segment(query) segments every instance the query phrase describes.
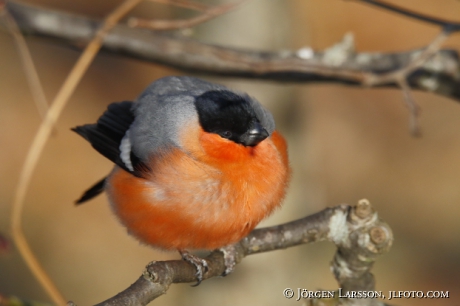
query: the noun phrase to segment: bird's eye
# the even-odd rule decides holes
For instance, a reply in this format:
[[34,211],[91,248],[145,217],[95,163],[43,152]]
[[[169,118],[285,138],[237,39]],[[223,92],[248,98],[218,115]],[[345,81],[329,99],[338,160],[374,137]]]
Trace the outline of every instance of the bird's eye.
[[232,136],[232,133],[229,131],[223,131],[225,132],[221,132],[220,135],[222,137],[228,139]]

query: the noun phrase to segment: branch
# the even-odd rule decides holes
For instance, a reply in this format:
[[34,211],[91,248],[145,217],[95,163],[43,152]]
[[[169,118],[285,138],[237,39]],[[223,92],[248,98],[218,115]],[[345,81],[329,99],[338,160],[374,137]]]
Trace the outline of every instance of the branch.
[[428,23],[440,26],[446,31],[453,32],[460,31],[460,23],[443,19],[433,17],[409,10],[396,5],[380,1],[372,0],[357,0],[357,1],[366,3],[374,6],[379,7],[392,12],[418,20]]
[[410,116],[410,129],[413,136],[420,136],[421,133],[418,121],[418,116],[420,112],[420,108],[413,98],[410,92],[411,88],[408,81],[408,77],[413,73],[425,65],[433,56],[439,52],[443,42],[449,37],[449,33],[444,28],[433,40],[428,46],[413,56],[411,60],[404,66],[394,71],[380,74],[372,73],[365,73],[366,77],[364,83],[370,86],[375,86],[380,84],[395,83],[401,88],[405,99],[405,103],[409,110]]
[[357,1],[369,4],[413,19],[440,26],[442,29],[432,42],[419,53],[415,55],[409,63],[399,69],[378,75],[371,72],[367,74],[366,84],[371,86],[388,83],[394,83],[398,84],[402,91],[404,96],[406,105],[409,109],[410,113],[410,130],[414,136],[420,136],[420,129],[418,121],[418,116],[421,110],[414,99],[413,99],[408,81],[408,76],[426,64],[428,60],[441,50],[442,45],[449,37],[451,33],[460,31],[460,23],[445,20],[426,15],[403,8],[392,4],[374,0],[357,0]]
[[[132,28],[122,25],[118,25],[105,37],[103,49],[109,52],[176,68],[188,72],[226,76],[264,79],[287,82],[329,82],[360,86],[365,85],[365,73],[380,74],[398,70],[408,65],[413,57],[422,51],[418,50],[398,53],[354,53],[353,49],[339,50],[339,61],[335,53],[338,48],[331,48],[323,52],[316,52],[309,47],[298,50],[274,52],[243,50],[205,44],[198,41],[180,37],[175,37],[142,29]],[[7,7],[24,33],[51,38],[75,46],[84,46],[92,37],[101,22],[86,17],[35,7],[10,1]],[[407,82],[412,88],[436,93],[460,101],[460,65],[458,52],[454,50],[442,50],[421,65],[407,76]],[[393,79],[386,82],[373,85],[374,86],[399,87]]]
[[[241,4],[245,0],[240,0],[236,2],[213,7],[201,8],[202,14],[192,18],[180,20],[149,20],[133,17],[128,20],[128,24],[130,27],[147,28],[153,30],[172,30],[188,28],[192,27],[222,15],[234,9]],[[177,5],[184,6],[192,7],[193,6],[196,10],[199,5],[192,2],[177,2]],[[175,2],[171,2],[172,6],[176,4]]]
[[[203,278],[205,280],[212,277],[221,276],[225,270],[224,252],[232,252],[237,264],[246,256],[319,241],[331,241],[338,247],[332,266],[332,270],[338,282],[343,294],[350,291],[371,291],[375,290],[374,278],[370,271],[377,257],[387,252],[391,246],[393,239],[392,232],[388,225],[379,219],[377,214],[367,200],[361,200],[356,206],[352,207],[344,204],[333,208],[327,208],[320,212],[302,219],[276,226],[255,230],[238,243],[230,247],[225,248],[225,251],[219,250],[214,251],[205,258],[209,267]],[[124,291],[96,306],[126,305],[135,306],[145,305],[154,299],[166,293],[172,283],[185,283],[196,282],[196,270],[194,266],[182,260],[151,262],[137,281]],[[338,298],[336,302],[345,305],[384,305],[378,300],[343,298]]]

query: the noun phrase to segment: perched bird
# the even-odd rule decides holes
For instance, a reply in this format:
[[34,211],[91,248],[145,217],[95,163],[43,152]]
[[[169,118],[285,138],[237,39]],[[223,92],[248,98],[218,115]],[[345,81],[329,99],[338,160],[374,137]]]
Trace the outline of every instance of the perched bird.
[[96,123],[79,126],[73,130],[90,142],[96,150],[116,164],[111,173],[84,193],[77,203],[83,203],[105,190],[114,213],[131,234],[145,244],[168,250],[179,250],[184,258],[196,264],[195,258],[187,250],[205,249],[210,250],[226,246],[242,239],[264,218],[280,205],[285,194],[289,179],[287,148],[284,138],[276,131],[272,115],[259,102],[245,94],[197,78],[181,76],[177,77],[165,77],[154,82],[133,102],[112,103]]

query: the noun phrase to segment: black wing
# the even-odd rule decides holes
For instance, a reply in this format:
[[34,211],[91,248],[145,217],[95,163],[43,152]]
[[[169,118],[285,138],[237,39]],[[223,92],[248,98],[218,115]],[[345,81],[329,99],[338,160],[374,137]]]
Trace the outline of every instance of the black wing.
[[[131,160],[134,171],[127,168],[120,156],[120,144],[126,132],[134,120],[134,115],[131,109],[134,102],[128,101],[125,101],[117,103],[113,103],[109,105],[107,110],[98,120],[96,124],[88,124],[76,127],[71,129],[83,137],[101,154],[123,169],[138,177],[143,177],[142,173],[149,169],[138,157],[131,153]],[[104,187],[105,178],[89,189],[84,194],[76,203],[82,203],[94,197],[103,191]]]
[[107,110],[98,120],[96,124],[88,124],[76,127],[72,129],[74,131],[90,142],[94,149],[113,162],[125,170],[131,172],[122,161],[120,157],[120,149],[119,147],[122,139],[134,120],[134,116],[131,111],[132,103],[133,102],[126,101],[118,103],[113,103],[109,105]]

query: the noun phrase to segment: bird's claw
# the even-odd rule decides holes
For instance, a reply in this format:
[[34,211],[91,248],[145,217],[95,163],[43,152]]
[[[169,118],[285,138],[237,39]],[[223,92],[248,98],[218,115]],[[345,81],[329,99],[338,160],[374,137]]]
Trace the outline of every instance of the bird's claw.
[[196,273],[197,283],[193,285],[191,286],[194,287],[198,286],[202,282],[204,274],[208,271],[208,266],[207,261],[197,256],[192,254],[189,252],[185,250],[178,251],[181,255],[183,260],[190,263],[195,266],[195,267],[197,271]]

